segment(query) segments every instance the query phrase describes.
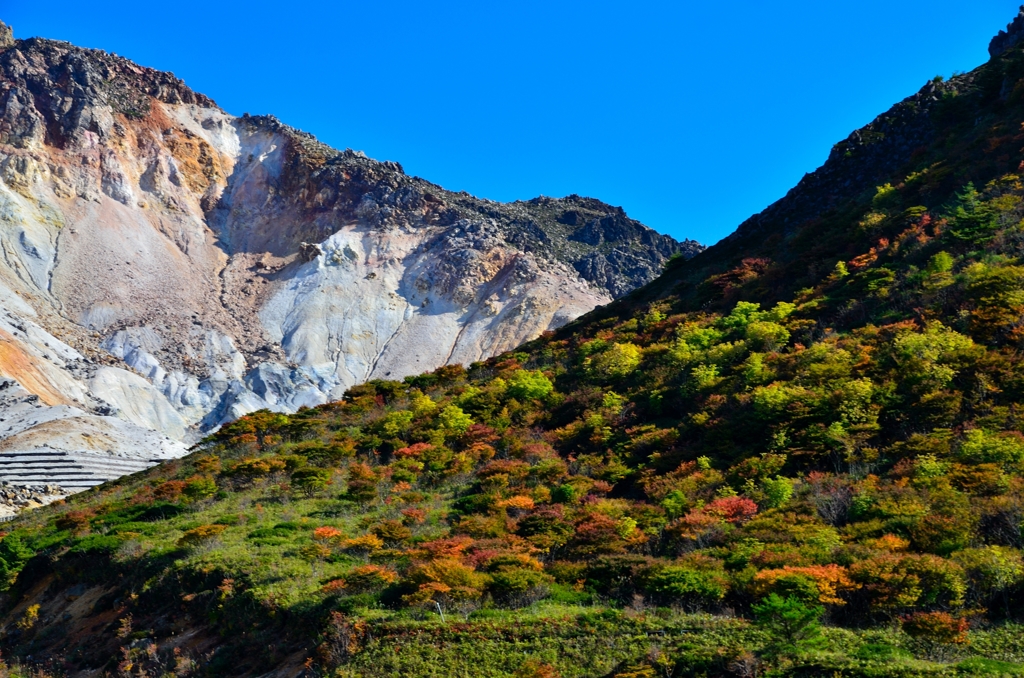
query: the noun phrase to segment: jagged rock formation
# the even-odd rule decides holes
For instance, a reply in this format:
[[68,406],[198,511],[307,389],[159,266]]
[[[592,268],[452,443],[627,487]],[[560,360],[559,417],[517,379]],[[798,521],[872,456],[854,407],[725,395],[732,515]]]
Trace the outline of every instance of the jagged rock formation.
[[991,58],[994,58],[1002,54],[1012,47],[1019,43],[1024,34],[1024,5],[1021,5],[1019,13],[1007,27],[1005,31],[1001,30],[990,42],[988,50]]
[[517,346],[653,279],[671,255],[691,256],[702,247],[657,234],[605,203],[576,196],[502,204],[451,192],[405,173],[397,163],[374,161],[355,151],[336,151],[270,117],[233,117],[174,77],[106,53],[37,38],[15,41],[6,25],[0,32],[0,370],[12,394],[0,404],[0,448],[15,452],[47,446],[69,452],[132,455],[147,459],[175,456],[201,433],[243,413],[266,407],[289,410],[339,397],[349,386],[373,378],[399,378],[450,363],[468,363]]

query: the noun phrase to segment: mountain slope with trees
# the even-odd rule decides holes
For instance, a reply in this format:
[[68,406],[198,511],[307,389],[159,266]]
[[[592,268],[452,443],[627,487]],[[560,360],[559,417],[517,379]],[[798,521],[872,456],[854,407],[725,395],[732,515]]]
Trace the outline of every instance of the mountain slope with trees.
[[989,63],[946,82],[935,82],[838,146],[824,167],[726,241],[686,262],[673,263],[655,283],[496,359],[394,381],[376,380],[350,389],[342,401],[286,415],[259,411],[225,427],[185,458],[18,518],[0,543],[7,593],[3,632],[8,655],[66,670],[139,675],[236,675],[713,676],[918,676],[1024,674],[1024,441],[1020,419],[1024,410],[1024,179],[1024,52],[1004,36]]

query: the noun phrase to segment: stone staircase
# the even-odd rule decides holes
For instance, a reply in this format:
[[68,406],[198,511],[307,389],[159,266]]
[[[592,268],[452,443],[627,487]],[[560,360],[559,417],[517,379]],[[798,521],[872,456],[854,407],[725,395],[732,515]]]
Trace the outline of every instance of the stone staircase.
[[35,451],[0,453],[0,482],[14,486],[37,486],[56,485],[68,492],[79,492],[113,479],[152,467],[161,461],[156,459],[133,459],[103,455],[62,451],[43,452]]

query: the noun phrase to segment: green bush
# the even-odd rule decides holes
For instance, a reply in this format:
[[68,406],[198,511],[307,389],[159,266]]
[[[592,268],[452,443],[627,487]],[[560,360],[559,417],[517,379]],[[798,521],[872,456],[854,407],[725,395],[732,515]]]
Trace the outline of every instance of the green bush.
[[552,382],[540,371],[517,370],[508,379],[507,393],[510,397],[522,400],[542,399],[548,396],[554,388]]
[[291,481],[293,486],[303,491],[308,496],[312,496],[326,488],[330,482],[332,477],[332,473],[329,469],[325,469],[314,467],[303,467],[295,470],[291,475]]
[[667,604],[683,604],[691,606],[704,606],[720,602],[729,590],[729,581],[724,573],[706,569],[693,569],[683,566],[663,566],[655,569],[647,575],[644,585],[644,590]]

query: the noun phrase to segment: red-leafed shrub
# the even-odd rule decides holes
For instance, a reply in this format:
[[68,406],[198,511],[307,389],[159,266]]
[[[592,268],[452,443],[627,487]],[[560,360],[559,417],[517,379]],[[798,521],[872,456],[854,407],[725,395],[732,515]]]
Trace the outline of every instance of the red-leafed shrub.
[[401,458],[407,458],[418,459],[421,455],[434,449],[434,446],[428,443],[420,442],[407,447],[401,448],[395,451],[395,456]]
[[625,550],[627,544],[621,533],[621,528],[619,522],[603,514],[594,513],[576,523],[573,537],[569,544],[573,552],[582,557],[588,557],[597,555],[621,553]]
[[705,506],[701,510],[708,515],[718,517],[729,523],[739,523],[744,522],[755,515],[759,509],[754,501],[744,497],[724,497],[716,499]]
[[57,518],[55,524],[58,529],[64,530],[68,530],[74,534],[78,534],[88,530],[90,525],[90,521],[94,514],[89,511],[70,511]]

